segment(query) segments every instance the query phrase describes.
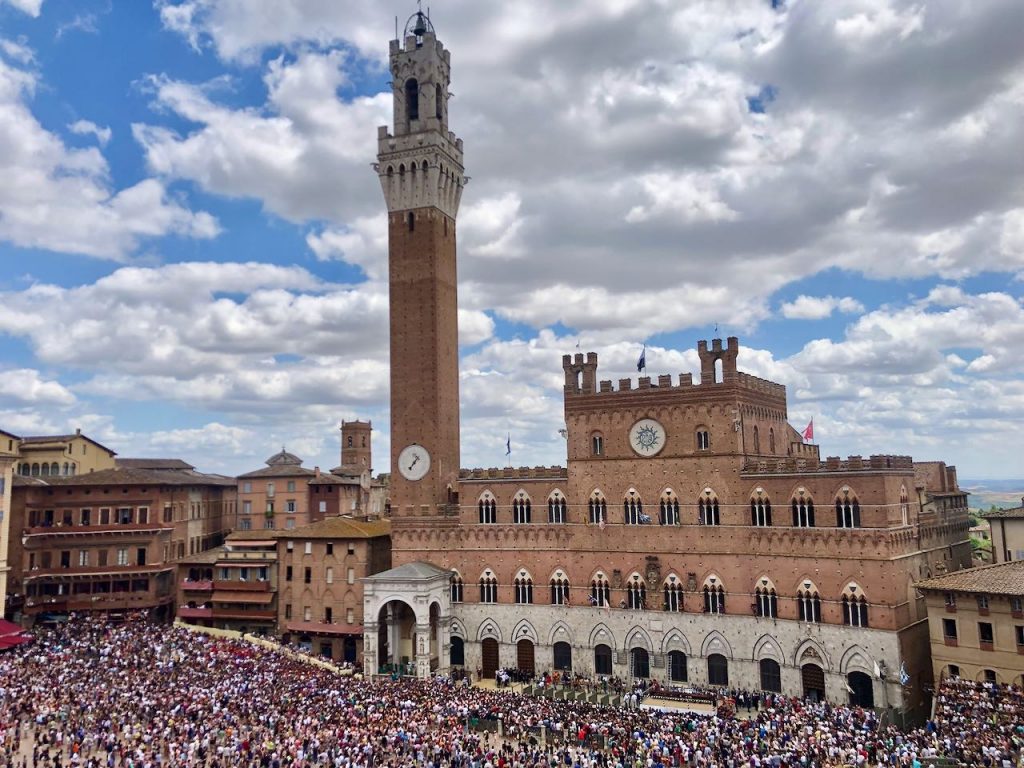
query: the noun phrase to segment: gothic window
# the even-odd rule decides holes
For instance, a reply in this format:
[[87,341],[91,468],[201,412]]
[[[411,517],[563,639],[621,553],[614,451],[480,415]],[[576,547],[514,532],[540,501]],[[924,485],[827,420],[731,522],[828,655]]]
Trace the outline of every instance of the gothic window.
[[450,598],[452,603],[459,603],[463,602],[464,592],[464,586],[462,578],[457,571],[453,571],[450,577]]
[[480,498],[478,502],[479,520],[480,524],[492,524],[496,523],[496,501],[491,493],[487,490]]
[[556,524],[564,524],[566,521],[567,503],[565,498],[560,491],[555,490],[548,499],[548,522]]
[[633,574],[627,585],[627,605],[630,609],[639,610],[646,610],[646,587],[644,582],[639,574]]
[[856,627],[868,627],[868,602],[857,584],[850,584],[844,592],[841,600],[843,613],[843,621],[844,625]]
[[599,434],[594,434],[591,438],[591,445],[592,455],[597,456],[603,456],[603,435]]
[[527,524],[531,523],[532,514],[531,511],[531,503],[529,498],[525,491],[519,491],[514,499],[512,503],[513,519],[513,524]]
[[763,489],[758,488],[755,492],[750,501],[751,513],[751,524],[760,527],[767,527],[772,525],[772,518],[771,505],[769,497],[765,495]]
[[803,622],[814,623],[821,623],[821,603],[818,591],[814,587],[812,583],[808,580],[803,582],[803,589],[798,590],[797,595],[798,619]]
[[760,454],[760,444],[759,431],[756,425],[753,428],[753,450],[755,454]]
[[667,489],[663,494],[660,501],[659,521],[661,525],[679,525],[680,521],[679,512],[679,502],[675,495],[671,489]]
[[435,98],[436,118],[440,120],[443,118],[443,91],[440,84],[435,84]]
[[710,437],[707,429],[699,429],[696,433],[696,438],[697,450],[702,451],[710,450]]
[[533,583],[532,579],[526,571],[521,570],[514,581],[515,593],[515,602],[518,604],[533,604]]
[[628,525],[637,525],[649,522],[650,518],[643,513],[642,501],[640,497],[634,489],[630,489],[627,495],[624,499],[624,522]]
[[411,78],[405,82],[405,94],[407,110],[407,116],[410,121],[419,119],[419,87],[416,78]]
[[759,582],[755,590],[754,614],[760,617],[764,617],[777,618],[778,614],[777,594],[773,584],[764,576]]
[[905,486],[901,486],[900,493],[900,507],[902,522],[903,525],[907,525],[909,521],[909,501],[907,491]]
[[488,569],[480,579],[480,603],[497,603],[497,581],[492,572]]
[[791,502],[792,514],[792,525],[795,527],[815,527],[813,501],[810,496],[806,494],[805,490],[801,488],[793,498]]
[[706,488],[698,500],[698,523],[702,525],[721,525],[720,517],[719,502],[716,495],[710,488]]
[[675,575],[670,575],[664,585],[664,610],[670,612],[682,612],[684,609],[684,592],[683,587]]
[[602,573],[598,573],[591,582],[591,590],[590,601],[592,605],[601,606],[610,605],[610,586],[608,580]]
[[835,502],[836,516],[836,526],[840,528],[857,528],[861,527],[861,519],[859,502],[855,495],[851,495],[849,488],[844,487],[837,497]]
[[351,435],[347,437],[347,447],[351,448],[352,446],[353,448],[353,438]]
[[590,524],[600,524],[607,521],[607,507],[605,498],[600,491],[595,491],[591,496],[588,503],[589,517]]
[[775,438],[774,429],[770,427],[769,432],[769,453],[775,454]]
[[563,572],[558,571],[550,581],[551,595],[551,604],[556,605],[570,605],[570,585],[568,580]]
[[407,219],[408,231],[413,232],[415,229],[415,215],[412,211],[407,214]]
[[721,614],[725,613],[725,594],[724,589],[717,577],[711,576],[707,581],[703,589],[704,601],[704,613]]

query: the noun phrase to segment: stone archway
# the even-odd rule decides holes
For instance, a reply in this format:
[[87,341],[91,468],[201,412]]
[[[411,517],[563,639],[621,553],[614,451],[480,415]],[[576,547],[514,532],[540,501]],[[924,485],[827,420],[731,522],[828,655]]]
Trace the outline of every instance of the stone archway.
[[801,673],[803,693],[804,698],[813,702],[820,702],[825,700],[825,675],[824,670],[820,665],[812,663],[806,663],[801,668]]
[[417,636],[415,613],[411,606],[401,600],[390,600],[379,609],[376,619],[377,635],[377,650],[378,668],[376,672],[382,674],[398,673],[404,675],[414,675]]

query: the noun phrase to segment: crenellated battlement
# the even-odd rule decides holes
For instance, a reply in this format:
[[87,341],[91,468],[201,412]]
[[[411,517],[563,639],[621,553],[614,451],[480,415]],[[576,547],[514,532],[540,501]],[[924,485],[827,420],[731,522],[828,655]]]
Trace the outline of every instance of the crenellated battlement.
[[542,480],[563,479],[567,478],[567,468],[557,465],[552,466],[488,468],[461,469],[459,475],[460,481],[479,480],[500,480],[507,479],[530,480]]
[[[701,371],[696,382],[692,373],[681,373],[675,378],[670,374],[661,374],[656,377],[642,376],[637,379],[627,378],[596,381],[598,362],[598,355],[592,352],[585,354],[563,355],[562,364],[565,377],[565,392],[566,396],[632,392],[656,389],[699,391],[703,388],[728,384],[785,401],[786,386],[736,370],[736,360],[739,350],[739,343],[737,337],[730,337],[724,347],[721,339],[713,339],[709,348],[708,342],[703,340],[697,343],[701,362]],[[721,361],[721,370],[716,378],[716,365]]]
[[861,456],[850,456],[844,460],[839,457],[828,457],[823,461],[813,458],[788,457],[775,460],[746,459],[741,471],[747,475],[772,475],[845,472],[870,472],[887,471],[914,472],[914,463],[912,457],[899,455],[873,455],[866,459]]

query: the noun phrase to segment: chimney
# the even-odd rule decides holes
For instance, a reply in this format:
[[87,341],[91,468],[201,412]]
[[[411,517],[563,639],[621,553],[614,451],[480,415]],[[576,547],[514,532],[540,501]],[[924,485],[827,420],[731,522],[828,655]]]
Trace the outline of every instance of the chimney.
[[80,436],[81,434],[81,428],[79,427],[77,428],[76,429],[76,436]]
[[319,466],[315,466],[314,469],[315,478],[319,478],[321,474],[321,472]]

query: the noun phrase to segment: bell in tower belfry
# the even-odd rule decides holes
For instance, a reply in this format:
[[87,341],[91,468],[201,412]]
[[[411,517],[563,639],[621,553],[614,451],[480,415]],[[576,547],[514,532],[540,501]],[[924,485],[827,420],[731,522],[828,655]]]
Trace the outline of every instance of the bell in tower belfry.
[[391,430],[391,506],[394,520],[455,515],[458,484],[459,456],[459,410],[456,239],[456,219],[465,182],[462,141],[447,129],[451,56],[438,40],[431,19],[419,9],[405,24],[403,40],[390,41],[390,65],[393,102],[393,126],[378,128],[378,157],[375,166],[388,209],[389,235]]

